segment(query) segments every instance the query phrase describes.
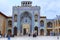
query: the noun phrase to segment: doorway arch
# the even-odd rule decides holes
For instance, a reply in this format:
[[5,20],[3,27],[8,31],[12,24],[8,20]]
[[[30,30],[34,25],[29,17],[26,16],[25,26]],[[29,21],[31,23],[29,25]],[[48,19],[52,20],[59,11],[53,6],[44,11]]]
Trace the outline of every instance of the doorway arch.
[[8,35],[13,35],[10,33],[12,33],[11,29],[8,29]]
[[36,25],[34,29],[36,33],[38,36],[38,27]]
[[[24,35],[32,32],[32,26],[31,28],[32,24],[32,14],[30,12],[26,11],[25,10],[22,14],[21,12],[20,19],[20,30],[21,30],[20,33],[22,33]],[[21,29],[21,28],[22,28],[23,29]],[[26,34],[26,32],[27,32],[27,33]]]
[[53,27],[53,23],[52,22],[48,22],[47,25],[47,27],[52,28]]
[[44,21],[42,19],[40,22],[40,26],[43,27],[44,27]]
[[23,35],[26,35],[26,28],[24,28],[23,31]]
[[42,35],[43,37],[44,33],[44,29],[41,29],[40,31],[40,35]]
[[14,27],[14,35],[17,36],[17,27]]

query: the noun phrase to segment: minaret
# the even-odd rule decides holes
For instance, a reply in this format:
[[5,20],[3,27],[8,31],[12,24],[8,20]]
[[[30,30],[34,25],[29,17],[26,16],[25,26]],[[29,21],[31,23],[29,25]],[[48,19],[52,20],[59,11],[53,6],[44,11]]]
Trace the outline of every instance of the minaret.
[[32,5],[32,1],[22,1],[21,4],[21,6],[26,7],[31,7]]

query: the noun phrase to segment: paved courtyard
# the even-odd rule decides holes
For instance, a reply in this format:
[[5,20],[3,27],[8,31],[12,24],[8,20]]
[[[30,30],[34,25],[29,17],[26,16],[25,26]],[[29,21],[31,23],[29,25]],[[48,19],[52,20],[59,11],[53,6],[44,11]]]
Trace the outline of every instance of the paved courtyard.
[[[58,38],[57,36],[42,36],[32,37],[25,36],[21,37],[15,37],[10,39],[10,40],[60,40],[60,36],[59,39]],[[9,40],[6,38],[0,38],[0,40]]]

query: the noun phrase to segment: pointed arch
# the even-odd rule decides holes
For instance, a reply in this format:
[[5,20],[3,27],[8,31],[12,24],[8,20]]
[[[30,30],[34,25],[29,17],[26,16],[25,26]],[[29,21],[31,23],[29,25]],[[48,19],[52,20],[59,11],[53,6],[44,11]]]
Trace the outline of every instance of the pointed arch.
[[44,29],[41,29],[40,31],[40,35],[44,35]]
[[40,22],[40,26],[43,27],[44,25],[44,21],[42,19]]
[[17,35],[17,27],[14,27],[14,35],[18,36]]
[[8,26],[11,27],[12,27],[12,20],[9,20],[8,22]]
[[53,26],[52,22],[48,22],[47,25],[47,27],[53,27]]
[[17,22],[17,14],[15,14],[14,17],[14,21]]

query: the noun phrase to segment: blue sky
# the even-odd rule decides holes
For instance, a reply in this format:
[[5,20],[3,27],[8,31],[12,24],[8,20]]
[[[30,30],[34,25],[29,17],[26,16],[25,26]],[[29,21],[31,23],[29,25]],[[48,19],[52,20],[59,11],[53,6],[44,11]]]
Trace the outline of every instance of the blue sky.
[[[41,7],[40,14],[41,16],[45,16],[50,19],[52,19],[56,17],[56,15],[60,15],[60,0],[25,0],[28,1],[32,1],[34,3],[31,5],[35,6],[36,6],[36,5]],[[6,15],[8,16],[12,16],[12,7],[15,6],[21,6],[21,1],[26,1],[24,0],[0,0],[0,11]]]

